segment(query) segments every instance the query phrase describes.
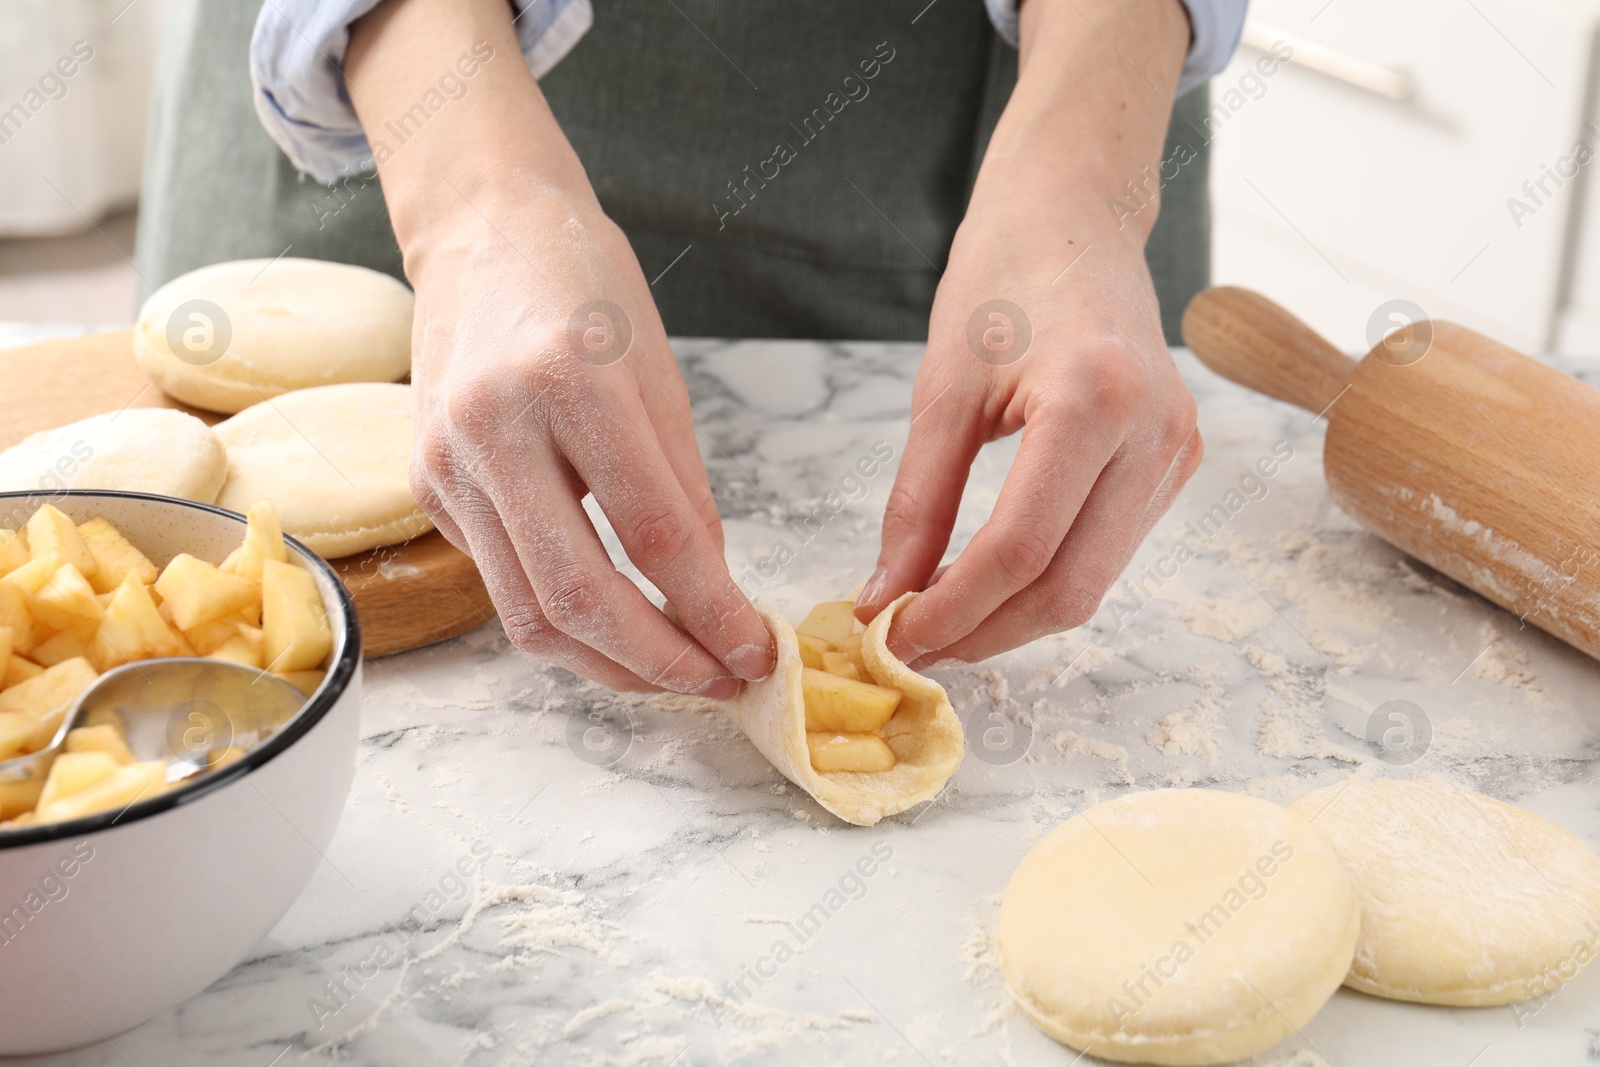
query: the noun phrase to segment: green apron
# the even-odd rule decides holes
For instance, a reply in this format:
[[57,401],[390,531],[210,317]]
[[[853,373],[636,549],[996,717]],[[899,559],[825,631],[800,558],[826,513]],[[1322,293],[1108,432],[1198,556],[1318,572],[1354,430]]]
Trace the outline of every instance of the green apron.
[[[540,84],[607,212],[626,231],[671,335],[924,340],[934,293],[987,141],[1016,79],[1016,54],[995,35],[978,0],[778,3],[773,0],[595,0],[594,28]],[[142,296],[167,279],[210,262],[285,254],[362,264],[402,278],[401,261],[376,179],[353,178],[329,189],[299,175],[254,117],[246,60],[257,0],[176,0],[160,62],[138,235]],[[1172,162],[1147,252],[1169,342],[1178,343],[1178,318],[1189,297],[1208,282],[1210,234],[1205,142],[1197,135],[1208,105],[1202,88],[1178,100],[1163,158]]]

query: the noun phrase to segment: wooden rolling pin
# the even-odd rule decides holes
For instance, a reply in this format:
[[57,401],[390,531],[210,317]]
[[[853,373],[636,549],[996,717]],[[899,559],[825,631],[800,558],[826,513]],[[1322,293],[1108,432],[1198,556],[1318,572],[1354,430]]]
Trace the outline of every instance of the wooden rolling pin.
[[1506,609],[1593,657],[1600,658],[1600,391],[1463,326],[1428,320],[1402,327],[1357,363],[1270,300],[1244,288],[1218,287],[1199,292],[1184,311],[1184,341],[1206,365],[1230,380],[1328,418],[1323,464],[1331,497],[1342,509],[1386,540]]

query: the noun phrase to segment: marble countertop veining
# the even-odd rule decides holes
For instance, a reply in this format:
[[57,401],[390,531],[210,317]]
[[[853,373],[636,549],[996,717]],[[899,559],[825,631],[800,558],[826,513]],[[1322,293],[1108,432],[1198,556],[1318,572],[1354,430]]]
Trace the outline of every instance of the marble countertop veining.
[[[99,1065],[636,1065],[1094,1062],[1049,1041],[1009,1005],[994,968],[990,943],[999,897],[1016,863],[1043,834],[1085,806],[1133,790],[1198,784],[1285,800],[1342,775],[1442,775],[1534,809],[1600,845],[1600,787],[1596,783],[1600,666],[1366,534],[1330,504],[1321,473],[1321,422],[1221,381],[1180,351],[1179,366],[1198,399],[1207,459],[1090,624],[981,665],[938,671],[969,731],[969,754],[940,799],[868,829],[841,824],[784,781],[716,710],[690,698],[620,698],[516,654],[495,625],[439,646],[370,663],[354,791],[333,843],[301,899],[244,963],[183,1006],[109,1043],[28,1063]],[[908,428],[906,408],[919,350],[911,345],[679,342],[735,575],[756,598],[796,617],[815,601],[846,596],[875,560],[878,522]],[[1425,1009],[1342,991],[1302,1032],[1252,1062],[1279,1067],[1580,1065],[1600,1060],[1600,966],[1545,1000],[1520,1009]],[[1016,441],[986,447],[973,471],[954,542],[960,545],[988,514]],[[1413,726],[1413,747],[1379,760],[1365,737],[1397,713]]]

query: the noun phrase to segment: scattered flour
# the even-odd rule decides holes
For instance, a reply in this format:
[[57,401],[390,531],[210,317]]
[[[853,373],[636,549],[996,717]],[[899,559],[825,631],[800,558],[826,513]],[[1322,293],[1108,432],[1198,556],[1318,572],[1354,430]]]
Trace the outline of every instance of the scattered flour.
[[1063,730],[1049,735],[1047,741],[1064,755],[1078,753],[1090,755],[1111,763],[1122,785],[1134,785],[1134,779],[1129,771],[1127,750],[1122,746]]
[[1256,631],[1271,621],[1275,613],[1272,605],[1253,592],[1208,598],[1195,594],[1180,586],[1174,585],[1162,589],[1160,595],[1173,602],[1175,612],[1188,626],[1193,634],[1231,643]]
[[1357,750],[1340,746],[1328,740],[1322,728],[1320,716],[1306,707],[1280,704],[1276,699],[1269,697],[1261,705],[1262,714],[1256,737],[1256,749],[1262,755],[1283,759],[1331,759],[1357,764],[1370,762],[1371,757]]
[[631,1010],[632,1006],[628,1001],[613,999],[593,1005],[578,1012],[569,1020],[563,1029],[562,1036],[569,1038],[593,1022],[614,1014]]
[[[505,933],[499,944],[527,955],[553,952],[564,947],[582,948],[613,967],[630,963],[629,957],[611,946],[619,931],[617,923],[593,915],[585,907],[586,895],[574,890],[556,890],[535,884],[519,885],[487,885],[481,888],[462,924],[462,934],[481,908],[508,903],[520,904],[500,920]],[[429,954],[436,954],[441,946],[435,946]],[[509,964],[515,956],[503,961]]]
[[1214,698],[1206,697],[1160,719],[1145,737],[1145,741],[1164,756],[1184,755],[1199,756],[1208,763],[1216,763],[1219,752],[1219,745],[1216,732],[1222,723],[1225,706]]
[[1280,677],[1289,673],[1288,661],[1280,654],[1258,645],[1242,647],[1241,652],[1247,662],[1262,674],[1271,677]]
[[1071,648],[1064,653],[1064,666],[1055,672],[1049,684],[1056,688],[1063,687],[1076,678],[1089,675],[1115,661],[1119,656],[1118,652],[1105,645],[1099,644],[1092,644],[1084,646]]
[[1480,633],[1486,642],[1486,648],[1473,663],[1472,672],[1476,677],[1495,684],[1524,689],[1538,689],[1535,685],[1536,675],[1529,669],[1527,654],[1507,641],[1492,622],[1486,620],[1482,625]]

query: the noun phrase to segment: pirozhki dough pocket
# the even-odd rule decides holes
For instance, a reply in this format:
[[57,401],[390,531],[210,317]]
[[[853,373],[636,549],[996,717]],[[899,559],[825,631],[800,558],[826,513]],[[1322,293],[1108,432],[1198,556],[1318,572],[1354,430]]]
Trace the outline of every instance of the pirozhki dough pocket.
[[773,637],[778,655],[775,669],[765,680],[749,684],[727,707],[737,725],[778,770],[836,816],[856,825],[870,825],[937,795],[955,771],[963,752],[963,729],[942,687],[910,669],[887,650],[886,637],[893,618],[917,595],[909,592],[884,609],[862,633],[855,633],[847,604],[818,605],[799,632],[779,614],[757,606]]

